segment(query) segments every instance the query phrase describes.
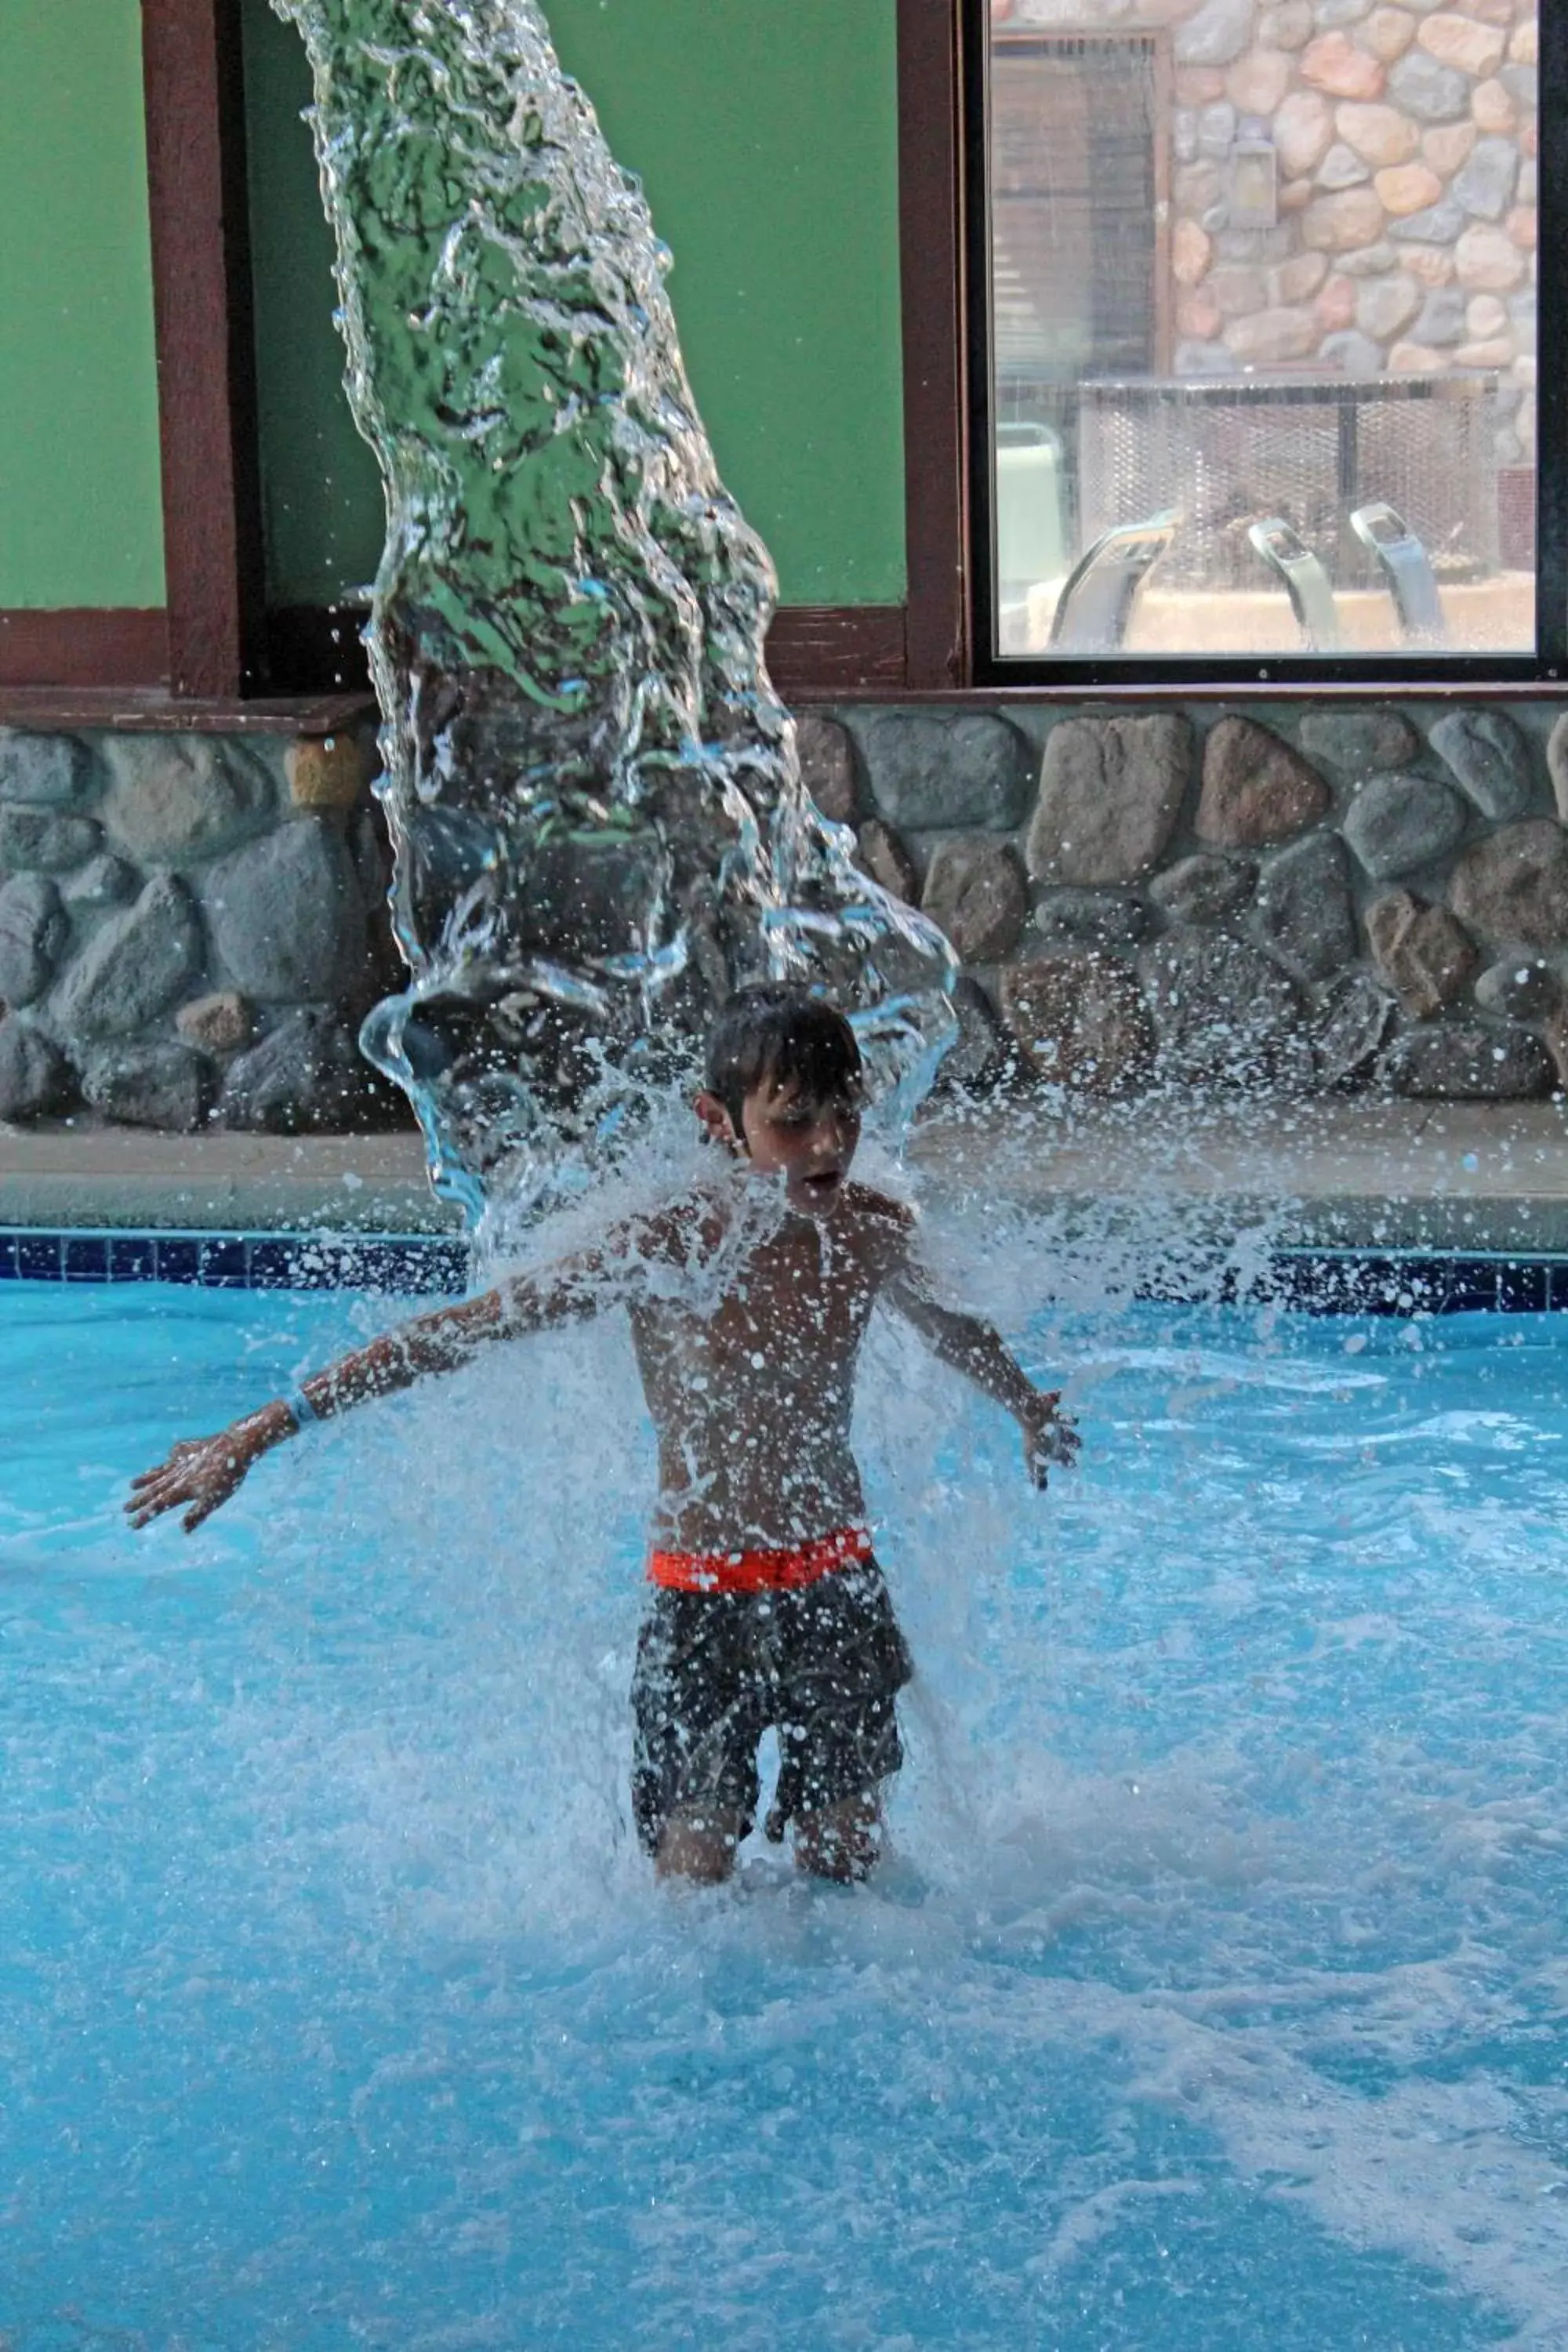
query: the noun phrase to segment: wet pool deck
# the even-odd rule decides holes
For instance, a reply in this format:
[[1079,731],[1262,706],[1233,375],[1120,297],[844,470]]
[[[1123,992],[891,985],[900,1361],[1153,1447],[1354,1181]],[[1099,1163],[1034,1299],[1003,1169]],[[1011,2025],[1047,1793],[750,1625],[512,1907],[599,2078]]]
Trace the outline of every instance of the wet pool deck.
[[[910,1153],[928,1183],[1056,1210],[1070,1221],[1103,1218],[1110,1204],[1174,1234],[1215,1235],[1265,1223],[1277,1246],[1568,1253],[1568,1105],[1398,1104],[1349,1100],[1200,1110],[1164,1104],[1079,1108],[1067,1121],[993,1109],[960,1120],[946,1113],[921,1125]],[[0,1226],[58,1229],[393,1234],[451,1233],[458,1220],[429,1193],[415,1134],[300,1139],[217,1134],[192,1138],[63,1125],[46,1130],[0,1129]]]

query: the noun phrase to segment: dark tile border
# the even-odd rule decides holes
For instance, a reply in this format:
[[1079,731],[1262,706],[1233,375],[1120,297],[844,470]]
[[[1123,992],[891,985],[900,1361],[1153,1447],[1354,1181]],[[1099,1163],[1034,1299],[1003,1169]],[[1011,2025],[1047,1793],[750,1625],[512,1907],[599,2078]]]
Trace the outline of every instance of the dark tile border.
[[334,1235],[49,1231],[0,1227],[0,1278],[68,1283],[150,1281],[226,1289],[358,1289],[410,1295],[461,1294],[468,1279],[468,1251],[460,1242],[392,1234],[363,1239]]
[[1568,1255],[1446,1254],[1421,1251],[1300,1250],[1276,1251],[1262,1268],[1244,1277],[1232,1268],[1216,1267],[1210,1284],[1176,1271],[1139,1286],[1138,1297],[1168,1302],[1269,1305],[1321,1315],[1404,1316],[1468,1312],[1541,1312],[1568,1309]]

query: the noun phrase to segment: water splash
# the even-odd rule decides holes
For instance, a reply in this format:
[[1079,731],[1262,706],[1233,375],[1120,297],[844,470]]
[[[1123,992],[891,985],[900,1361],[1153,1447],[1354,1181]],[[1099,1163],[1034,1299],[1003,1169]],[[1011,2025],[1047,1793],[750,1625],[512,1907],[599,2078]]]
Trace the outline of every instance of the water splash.
[[365,1024],[364,1050],[410,1093],[425,1130],[435,1183],[476,1220],[496,1191],[542,1199],[563,1165],[600,1158],[637,1102],[684,1072],[712,1011],[734,987],[762,977],[792,977],[825,990],[851,1014],[879,1091],[903,1105],[923,1089],[952,1032],[952,956],[940,931],[858,873],[850,834],[821,818],[803,789],[791,720],[768,679],[762,649],[775,592],[768,554],[723,488],[687,381],[664,280],[667,265],[638,184],[614,163],[586,98],[562,72],[534,0],[272,0],[304,36],[315,79],[314,128],[325,203],[335,231],[351,403],[384,474],[389,523],[368,638],[384,723],[384,801],[396,852],[394,922],[413,978]]

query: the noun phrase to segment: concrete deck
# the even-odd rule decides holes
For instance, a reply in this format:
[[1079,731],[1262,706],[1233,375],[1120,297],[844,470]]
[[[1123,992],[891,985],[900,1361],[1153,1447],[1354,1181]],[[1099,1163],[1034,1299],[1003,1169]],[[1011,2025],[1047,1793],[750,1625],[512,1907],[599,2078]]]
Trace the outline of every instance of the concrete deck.
[[[1067,1119],[993,1108],[961,1118],[947,1111],[924,1120],[911,1142],[910,1162],[942,1191],[1043,1207],[1084,1223],[1122,1210],[1141,1226],[1189,1237],[1266,1223],[1279,1244],[1568,1253],[1568,1105],[1454,1106],[1344,1100],[1197,1111],[1160,1103],[1078,1107]],[[62,1125],[44,1130],[0,1128],[0,1225],[64,1228],[434,1234],[458,1230],[458,1219],[430,1194],[416,1135],[288,1139],[219,1133],[184,1139],[121,1129]]]

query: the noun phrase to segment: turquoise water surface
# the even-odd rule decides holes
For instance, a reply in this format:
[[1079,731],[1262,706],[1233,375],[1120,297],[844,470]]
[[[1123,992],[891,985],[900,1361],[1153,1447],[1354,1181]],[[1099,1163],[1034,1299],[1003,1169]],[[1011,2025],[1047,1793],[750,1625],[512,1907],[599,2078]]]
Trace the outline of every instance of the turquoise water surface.
[[5,1670],[0,1900],[0,2336],[8,2352],[371,2347],[1048,2347],[1054,2352],[1440,2352],[1562,2344],[1568,2301],[1568,1838],[1563,1808],[1568,1320],[1506,1316],[1411,1323],[1086,1306],[1032,1325],[1027,1360],[1068,1372],[1085,1440],[1081,1472],[1041,1498],[1026,1485],[1009,1424],[892,1331],[873,1335],[860,1430],[885,1562],[918,1659],[890,1866],[869,1891],[808,1888],[759,1843],[731,1890],[679,1896],[657,1890],[628,1832],[626,1703],[651,1454],[624,1331],[611,1324],[520,1347],[279,1452],[200,1536],[121,1528],[127,1476],[382,1321],[387,1307],[349,1297],[0,1285],[0,1636]]

